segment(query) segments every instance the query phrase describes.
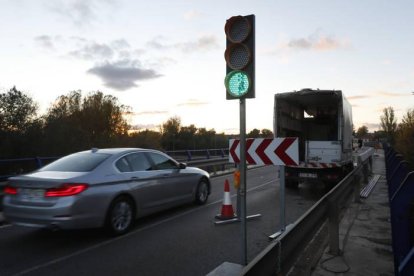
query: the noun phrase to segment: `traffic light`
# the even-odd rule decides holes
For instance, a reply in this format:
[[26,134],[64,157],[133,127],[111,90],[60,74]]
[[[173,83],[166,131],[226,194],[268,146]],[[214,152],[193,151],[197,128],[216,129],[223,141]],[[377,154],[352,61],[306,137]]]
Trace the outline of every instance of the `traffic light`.
[[255,98],[255,15],[249,15],[247,16],[234,16],[228,19],[225,25],[226,41],[225,59],[226,61],[226,75],[225,79],[226,95],[227,100],[247,98]]

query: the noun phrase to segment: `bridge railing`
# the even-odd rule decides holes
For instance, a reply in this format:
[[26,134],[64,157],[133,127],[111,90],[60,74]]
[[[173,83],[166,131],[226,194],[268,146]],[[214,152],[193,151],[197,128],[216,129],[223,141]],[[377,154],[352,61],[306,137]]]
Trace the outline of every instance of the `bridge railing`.
[[395,275],[410,275],[414,269],[414,188],[414,171],[410,171],[409,164],[404,160],[402,155],[397,153],[395,150],[387,145],[384,145],[386,166],[386,171],[390,204],[392,237],[392,242],[394,257],[394,267]]
[[316,203],[290,227],[289,227],[264,250],[243,269],[242,275],[285,275],[293,266],[299,257],[315,236],[325,226],[329,235],[329,249],[331,254],[335,255],[339,255],[339,227],[341,211],[352,199],[359,202],[360,194],[360,183],[362,177],[368,178],[368,174],[371,167],[373,150],[368,149],[370,154],[360,154],[358,158],[358,166],[329,192]]
[[[38,169],[51,162],[59,158],[60,157],[32,157],[28,158],[6,159],[0,159],[0,182],[8,179],[6,178],[16,175],[29,172]],[[165,152],[178,161],[183,162],[187,162],[199,160],[204,160],[215,159],[219,158],[224,159],[228,156],[228,149],[227,148],[223,149],[214,149],[192,150],[183,150],[169,151]]]

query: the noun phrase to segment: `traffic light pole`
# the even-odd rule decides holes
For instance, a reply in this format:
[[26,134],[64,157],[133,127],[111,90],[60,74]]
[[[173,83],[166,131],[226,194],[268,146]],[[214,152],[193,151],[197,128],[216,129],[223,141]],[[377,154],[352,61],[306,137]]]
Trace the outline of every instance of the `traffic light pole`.
[[241,247],[242,251],[241,262],[242,265],[247,265],[247,236],[246,213],[246,101],[243,97],[240,101],[240,186],[239,190],[240,196],[240,204],[241,234],[241,239],[242,243]]

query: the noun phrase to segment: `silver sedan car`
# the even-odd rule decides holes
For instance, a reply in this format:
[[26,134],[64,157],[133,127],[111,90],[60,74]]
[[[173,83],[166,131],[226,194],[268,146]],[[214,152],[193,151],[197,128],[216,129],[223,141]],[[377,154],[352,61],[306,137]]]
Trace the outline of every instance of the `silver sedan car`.
[[59,159],[40,169],[31,173],[10,178],[4,190],[3,210],[6,220],[17,225],[61,229],[107,227],[113,234],[118,235],[126,233],[130,228],[134,219],[181,204],[192,202],[199,204],[206,203],[211,190],[209,174],[201,169],[190,167],[176,161],[164,153],[154,150],[131,148],[115,148],[111,149],[93,149],[72,154]]

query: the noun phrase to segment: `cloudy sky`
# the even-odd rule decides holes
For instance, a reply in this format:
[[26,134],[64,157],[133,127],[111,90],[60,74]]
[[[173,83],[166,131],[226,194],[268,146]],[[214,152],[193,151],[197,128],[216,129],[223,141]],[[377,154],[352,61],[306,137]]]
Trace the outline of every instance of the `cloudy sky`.
[[225,62],[223,55],[225,48],[224,23],[233,15],[256,14],[256,98],[247,100],[247,129],[273,129],[273,94],[306,88],[335,89],[343,91],[353,106],[355,128],[365,125],[372,131],[378,128],[383,107],[394,107],[398,119],[410,108],[414,108],[414,1],[406,0],[297,0],[293,1],[265,0],[250,1],[146,0],[0,0],[0,93],[6,92],[13,86],[29,95],[39,104],[43,113],[58,96],[80,89],[85,93],[98,90],[117,97],[122,104],[131,106],[134,114],[130,119],[132,124],[150,128],[158,125],[173,116],[180,116],[183,125],[193,124],[199,127],[214,128],[217,132],[237,133],[239,125],[239,101],[227,101],[224,88]]

